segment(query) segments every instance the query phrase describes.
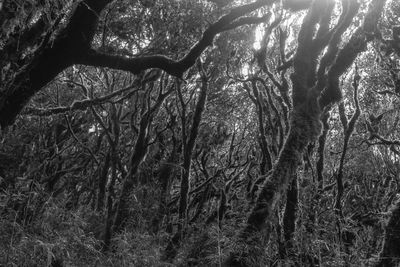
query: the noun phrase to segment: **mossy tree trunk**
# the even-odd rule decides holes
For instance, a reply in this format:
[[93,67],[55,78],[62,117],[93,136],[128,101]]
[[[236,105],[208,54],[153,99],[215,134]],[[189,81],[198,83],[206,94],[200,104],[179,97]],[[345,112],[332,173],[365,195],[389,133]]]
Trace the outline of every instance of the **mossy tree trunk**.
[[[355,128],[355,125],[359,116],[360,116],[361,112],[358,100],[358,87],[360,76],[359,76],[357,68],[355,68],[355,73],[352,85],[354,89],[354,94],[353,98],[355,106],[355,110],[349,122],[345,111],[344,103],[342,101],[339,105],[339,111],[340,119],[342,123],[344,134],[343,146],[338,170],[336,175],[337,191],[334,207],[337,218],[338,238],[342,244],[344,231],[343,233],[341,225],[343,220],[342,199],[344,192],[344,185],[343,181],[344,171],[345,158],[346,156],[350,138]],[[345,249],[348,249],[347,245],[345,243]]]
[[179,215],[180,223],[184,224],[187,219],[188,200],[188,196],[190,189],[190,174],[192,155],[195,145],[198,134],[199,128],[201,121],[203,112],[205,108],[208,88],[208,79],[203,71],[202,76],[202,84],[201,89],[199,94],[199,98],[194,111],[193,119],[189,135],[187,141],[184,135],[183,154],[183,167],[181,175],[181,184],[179,206]]
[[[10,84],[5,84],[1,91],[0,102],[0,127],[5,127],[12,124],[17,116],[32,96],[58,75],[62,71],[76,62],[78,58],[85,54],[88,51],[98,25],[98,14],[113,0],[84,0],[79,3],[69,20],[65,28],[60,31],[52,42],[50,39],[52,29],[43,28],[42,31],[50,31],[44,39],[40,40],[40,33],[37,42],[40,42],[39,48],[35,52],[31,61],[20,67],[13,80]],[[16,53],[18,49],[13,48],[12,41],[9,41],[6,46],[0,50],[1,57]],[[25,31],[33,31],[37,30],[37,24],[43,24],[41,20],[47,18],[44,16]],[[5,58],[0,59],[5,60]]]
[[177,92],[180,99],[182,110],[181,119],[182,117],[182,129],[183,151],[183,162],[182,166],[180,187],[179,208],[178,217],[179,219],[177,232],[173,237],[166,248],[164,255],[164,260],[172,260],[175,256],[181,240],[184,234],[188,218],[188,206],[190,187],[190,174],[192,155],[195,146],[200,124],[202,119],[202,115],[206,105],[207,93],[209,84],[207,75],[204,70],[200,60],[198,66],[202,82],[192,121],[192,122],[188,137],[186,134],[186,104],[180,91]]
[[128,204],[130,195],[137,181],[137,173],[141,164],[144,160],[148,152],[149,139],[150,139],[149,131],[153,120],[167,96],[172,92],[172,87],[163,94],[163,89],[160,85],[159,94],[153,106],[147,106],[146,111],[142,116],[139,123],[139,130],[131,156],[130,161],[130,168],[126,176],[122,186],[121,193],[116,204],[115,218],[114,221],[113,231],[120,231],[123,227],[125,222],[128,217]]
[[[298,36],[298,46],[293,61],[294,70],[291,76],[293,108],[290,121],[290,129],[284,145],[270,175],[266,179],[260,191],[254,207],[248,216],[245,226],[237,237],[237,245],[225,261],[225,266],[261,266],[263,258],[256,246],[263,246],[259,237],[263,231],[267,231],[266,236],[269,236],[269,230],[265,226],[272,218],[277,204],[297,173],[297,168],[302,162],[303,154],[309,143],[316,141],[322,130],[320,119],[323,110],[341,99],[341,90],[339,86],[339,77],[352,65],[358,54],[365,50],[367,42],[373,39],[373,35],[376,31],[376,27],[385,2],[381,0],[372,0],[362,26],[357,29],[348,42],[341,50],[339,46],[342,34],[348,28],[357,12],[359,5],[355,0],[343,2],[342,13],[336,26],[330,28],[334,2],[329,0],[314,0],[304,20]],[[318,65],[318,57],[326,46],[328,48],[321,58]]]
[[400,201],[396,202],[391,212],[391,216],[386,226],[384,240],[382,249],[380,253],[378,262],[375,265],[375,267],[395,267],[400,261]]
[[173,173],[177,159],[177,150],[175,141],[171,152],[166,162],[161,164],[159,171],[158,177],[158,181],[160,185],[159,207],[157,213],[154,217],[152,221],[152,232],[155,233],[159,232],[160,225],[164,217],[168,212],[168,203],[170,189],[172,182],[171,177]]
[[98,189],[97,201],[96,208],[97,211],[102,212],[104,209],[105,203],[106,185],[108,180],[108,176],[110,164],[111,160],[110,161],[111,156],[111,152],[109,151],[106,155],[104,162],[104,165],[103,165],[99,174]]
[[286,203],[285,208],[283,219],[283,234],[285,242],[285,247],[286,255],[291,255],[291,251],[293,248],[293,242],[295,230],[296,223],[296,219],[298,207],[298,180],[297,176],[293,178],[292,182],[287,191]]
[[324,156],[326,142],[330,127],[329,123],[329,119],[330,115],[329,111],[325,111],[323,115],[321,116],[321,120],[323,124],[323,129],[322,133],[318,139],[318,149],[317,151],[318,155],[318,159],[316,165],[317,178],[318,188],[320,190],[323,188],[324,184],[324,174],[323,176],[324,168],[324,164],[325,154]]

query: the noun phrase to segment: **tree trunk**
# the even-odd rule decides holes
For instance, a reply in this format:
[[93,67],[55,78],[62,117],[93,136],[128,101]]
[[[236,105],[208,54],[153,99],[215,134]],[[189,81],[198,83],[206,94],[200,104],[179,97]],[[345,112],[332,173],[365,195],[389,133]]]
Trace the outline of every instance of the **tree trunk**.
[[316,166],[317,175],[318,189],[322,189],[324,184],[324,178],[323,174],[324,168],[324,155],[326,140],[328,135],[329,129],[330,126],[328,121],[330,116],[330,115],[329,111],[326,111],[322,116],[321,120],[323,124],[323,131],[321,136],[319,137],[318,142],[318,160]]
[[400,260],[400,201],[397,201],[393,208],[391,212],[391,216],[386,227],[383,246],[379,256],[379,259],[375,266],[376,267],[396,267]]
[[66,27],[60,31],[53,42],[51,42],[45,38],[30,62],[23,66],[17,74],[10,85],[5,85],[5,89],[0,93],[0,127],[5,127],[11,125],[14,121],[16,117],[34,94],[40,90],[53,79],[62,71],[73,64],[73,62],[88,50],[96,30],[99,16],[97,15],[113,0],[84,0],[77,6]]
[[106,188],[108,177],[108,173],[110,165],[110,156],[111,152],[108,152],[106,156],[103,168],[101,170],[99,178],[98,192],[97,201],[96,210],[101,212],[102,211],[104,210],[104,204],[105,198]]
[[147,138],[138,138],[133,152],[131,158],[130,162],[131,168],[123,184],[121,194],[119,198],[114,222],[113,231],[119,232],[123,228],[125,223],[129,216],[128,207],[129,198],[136,181],[136,176],[140,165],[146,156],[148,151],[147,144]]
[[190,180],[189,182],[190,174],[191,161],[192,153],[194,148],[198,133],[199,126],[202,118],[202,114],[204,110],[206,103],[208,84],[207,78],[203,76],[202,83],[203,83],[201,89],[198,102],[196,105],[194,116],[189,138],[186,143],[184,147],[184,159],[181,180],[180,198],[179,205],[179,219],[181,220],[180,224],[184,223],[187,218],[187,214],[188,194],[190,190]]
[[161,165],[158,177],[158,180],[160,184],[160,194],[158,212],[154,217],[152,223],[152,229],[153,233],[157,233],[159,231],[160,225],[164,217],[168,212],[168,205],[169,193],[172,181],[171,180],[171,175],[173,171],[176,160],[177,155],[175,146],[167,161]]
[[285,241],[285,245],[286,255],[291,255],[291,251],[293,247],[293,241],[295,230],[296,218],[296,214],[298,207],[298,195],[297,174],[293,179],[291,184],[287,191],[286,205],[283,220],[283,233]]
[[[249,216],[245,227],[239,236],[238,242],[244,244],[249,244],[252,240],[256,239],[259,234],[265,227],[266,222],[273,214],[275,207],[281,196],[293,179],[297,174],[297,168],[302,162],[303,153],[310,141],[316,140],[322,128],[319,119],[319,113],[308,110],[309,105],[302,105],[301,107],[294,110],[292,114],[290,131],[283,148],[272,170],[272,172],[265,182],[259,194],[254,207]],[[237,251],[232,253],[225,263],[225,266],[250,266],[247,260],[253,257],[258,257],[261,255],[254,255],[255,251],[245,250],[242,246],[242,251]]]

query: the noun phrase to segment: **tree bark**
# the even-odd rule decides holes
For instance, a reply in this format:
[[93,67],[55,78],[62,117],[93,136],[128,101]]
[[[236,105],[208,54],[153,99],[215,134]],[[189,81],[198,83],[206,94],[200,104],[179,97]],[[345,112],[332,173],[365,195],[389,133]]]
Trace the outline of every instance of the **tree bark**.
[[0,127],[5,127],[12,124],[17,116],[32,96],[52,80],[62,71],[73,64],[75,60],[85,54],[96,31],[98,20],[98,14],[113,0],[85,0],[78,5],[65,28],[60,32],[52,43],[45,39],[35,53],[31,62],[24,66],[21,66],[21,70],[17,74],[11,84],[5,86],[0,97]]
[[396,202],[391,212],[391,216],[386,226],[384,240],[382,249],[380,253],[378,262],[375,265],[375,267],[396,267],[400,260],[400,201]]
[[287,191],[286,204],[283,219],[283,234],[285,241],[285,245],[286,255],[291,255],[291,251],[293,248],[293,240],[295,231],[296,219],[297,214],[296,214],[298,207],[298,179],[296,175],[293,179],[291,184]]
[[[163,258],[169,261],[175,257],[180,244],[180,242],[184,234],[188,218],[188,206],[190,187],[190,174],[192,155],[193,149],[194,149],[203,112],[206,104],[208,85],[208,81],[201,64],[199,64],[202,80],[202,84],[198,101],[196,105],[188,140],[186,140],[186,134],[184,133],[185,121],[185,115],[182,116],[183,158],[183,163],[181,175],[180,189],[179,208],[178,214],[179,216],[178,228],[176,233],[172,238],[165,250]],[[182,96],[180,96],[182,105],[183,113],[185,108],[183,102]]]
[[316,165],[318,187],[318,189],[322,189],[324,185],[324,177],[323,173],[324,169],[324,162],[325,154],[324,156],[326,140],[327,138],[330,126],[328,121],[330,116],[329,111],[325,111],[323,115],[322,116],[321,120],[323,124],[323,131],[321,135],[318,139],[318,159]]
[[159,231],[160,225],[164,217],[168,211],[168,203],[169,193],[172,181],[171,180],[171,175],[177,160],[177,155],[175,146],[174,146],[170,155],[168,161],[162,164],[159,171],[158,180],[160,184],[160,192],[158,212],[152,221],[152,229],[153,233],[157,233]]
[[183,223],[187,218],[187,214],[188,194],[190,190],[190,172],[192,153],[194,148],[198,133],[199,126],[201,122],[202,116],[206,103],[208,84],[207,78],[203,74],[202,85],[200,92],[199,97],[195,110],[192,124],[190,132],[189,138],[185,144],[183,151],[184,153],[183,168],[181,176],[181,187],[180,191],[179,212],[179,219],[182,221],[179,223]]
[[160,87],[159,95],[154,105],[152,107],[148,102],[147,110],[142,116],[139,123],[139,131],[130,160],[130,169],[123,182],[120,197],[119,197],[115,216],[114,225],[113,231],[118,231],[122,229],[126,220],[129,216],[128,215],[128,203],[129,197],[134,186],[137,181],[136,176],[140,166],[146,157],[148,150],[149,137],[149,133],[153,118],[156,116],[162,104],[168,95],[171,93],[172,89],[171,89],[164,93],[161,91],[164,90]]
[[104,205],[106,189],[107,179],[108,181],[108,175],[110,164],[110,156],[111,152],[108,152],[106,156],[105,161],[103,167],[100,172],[98,186],[98,192],[96,210],[100,212],[104,210]]
[[[321,129],[318,114],[312,114],[307,111],[306,107],[294,109],[292,114],[291,125],[287,139],[278,159],[273,168],[270,176],[268,177],[259,193],[255,206],[248,217],[246,225],[239,235],[240,242],[249,243],[261,231],[265,228],[267,219],[272,217],[276,206],[283,193],[287,188],[288,185],[297,174],[297,168],[302,162],[302,156],[310,140],[316,139]],[[246,253],[243,256],[240,252],[231,254],[224,266],[250,266],[244,260],[247,258],[246,251],[242,251]]]

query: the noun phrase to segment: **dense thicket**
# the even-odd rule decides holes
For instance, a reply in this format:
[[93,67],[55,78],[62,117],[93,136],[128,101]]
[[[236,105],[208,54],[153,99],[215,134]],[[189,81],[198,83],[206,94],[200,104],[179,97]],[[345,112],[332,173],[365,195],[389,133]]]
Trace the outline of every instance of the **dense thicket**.
[[394,0],[248,0],[147,1],[143,0],[49,0],[40,1],[4,0],[0,7],[0,265],[11,266],[396,266],[400,258],[400,201],[399,197],[400,153],[400,75],[400,4]]

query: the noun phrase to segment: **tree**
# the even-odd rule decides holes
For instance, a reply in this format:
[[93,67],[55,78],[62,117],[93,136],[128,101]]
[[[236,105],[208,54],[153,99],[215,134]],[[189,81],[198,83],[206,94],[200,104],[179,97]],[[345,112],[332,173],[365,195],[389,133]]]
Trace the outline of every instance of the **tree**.
[[[165,56],[157,55],[128,58],[121,56],[103,53],[91,47],[99,21],[99,15],[113,0],[107,0],[97,1],[91,0],[79,2],[69,18],[67,25],[60,30],[53,38],[52,34],[54,30],[47,33],[43,40],[39,40],[39,46],[28,62],[20,66],[21,70],[13,78],[8,87],[3,88],[0,110],[2,115],[0,120],[2,127],[9,126],[31,97],[53,79],[63,70],[74,64],[80,64],[101,67],[108,67],[128,71],[136,74],[151,68],[159,68],[174,76],[181,78],[184,72],[190,68],[205,49],[212,44],[214,38],[218,33],[244,25],[262,22],[263,18],[243,16],[265,5],[269,5],[274,1],[257,1],[253,3],[237,7],[208,27],[201,38],[189,51],[185,56],[176,61]],[[13,57],[18,58],[22,57],[15,49],[15,40],[10,40],[1,53],[5,57],[12,58],[11,54],[17,54]],[[32,32],[37,32],[37,29],[47,17],[43,14],[38,21],[19,34],[25,36]]]
[[[236,1],[143,1],[121,1],[62,0],[27,1],[16,0],[0,3],[0,78],[2,82],[0,98],[0,236],[0,265],[66,265],[88,266],[94,263],[119,266],[224,266],[326,265],[351,266],[369,265],[391,266],[396,264],[398,186],[400,152],[399,111],[399,57],[396,40],[399,5],[394,0]],[[384,230],[381,222],[387,219]]]
[[[339,87],[339,78],[353,62],[360,52],[365,50],[368,39],[375,32],[376,28],[369,28],[376,24],[384,5],[384,1],[373,1],[364,20],[364,25],[358,28],[347,44],[340,51],[338,45],[343,33],[350,24],[359,7],[355,1],[344,2],[343,12],[336,27],[329,31],[330,17],[334,6],[332,1],[315,1],[304,19],[298,38],[298,46],[293,61],[294,72],[291,76],[293,87],[292,99],[293,103],[293,108],[291,116],[290,129],[284,145],[270,175],[266,180],[259,194],[255,205],[248,217],[246,225],[239,237],[243,243],[251,242],[258,233],[264,228],[266,220],[271,217],[278,201],[297,171],[297,167],[308,144],[316,140],[321,131],[320,118],[322,110],[330,106],[341,98],[341,91]],[[249,252],[241,249],[230,255],[226,263],[227,266],[249,266],[246,262]],[[328,49],[321,59],[317,70],[317,59],[320,53],[327,45]],[[319,28],[314,37],[315,26],[319,23]]]

